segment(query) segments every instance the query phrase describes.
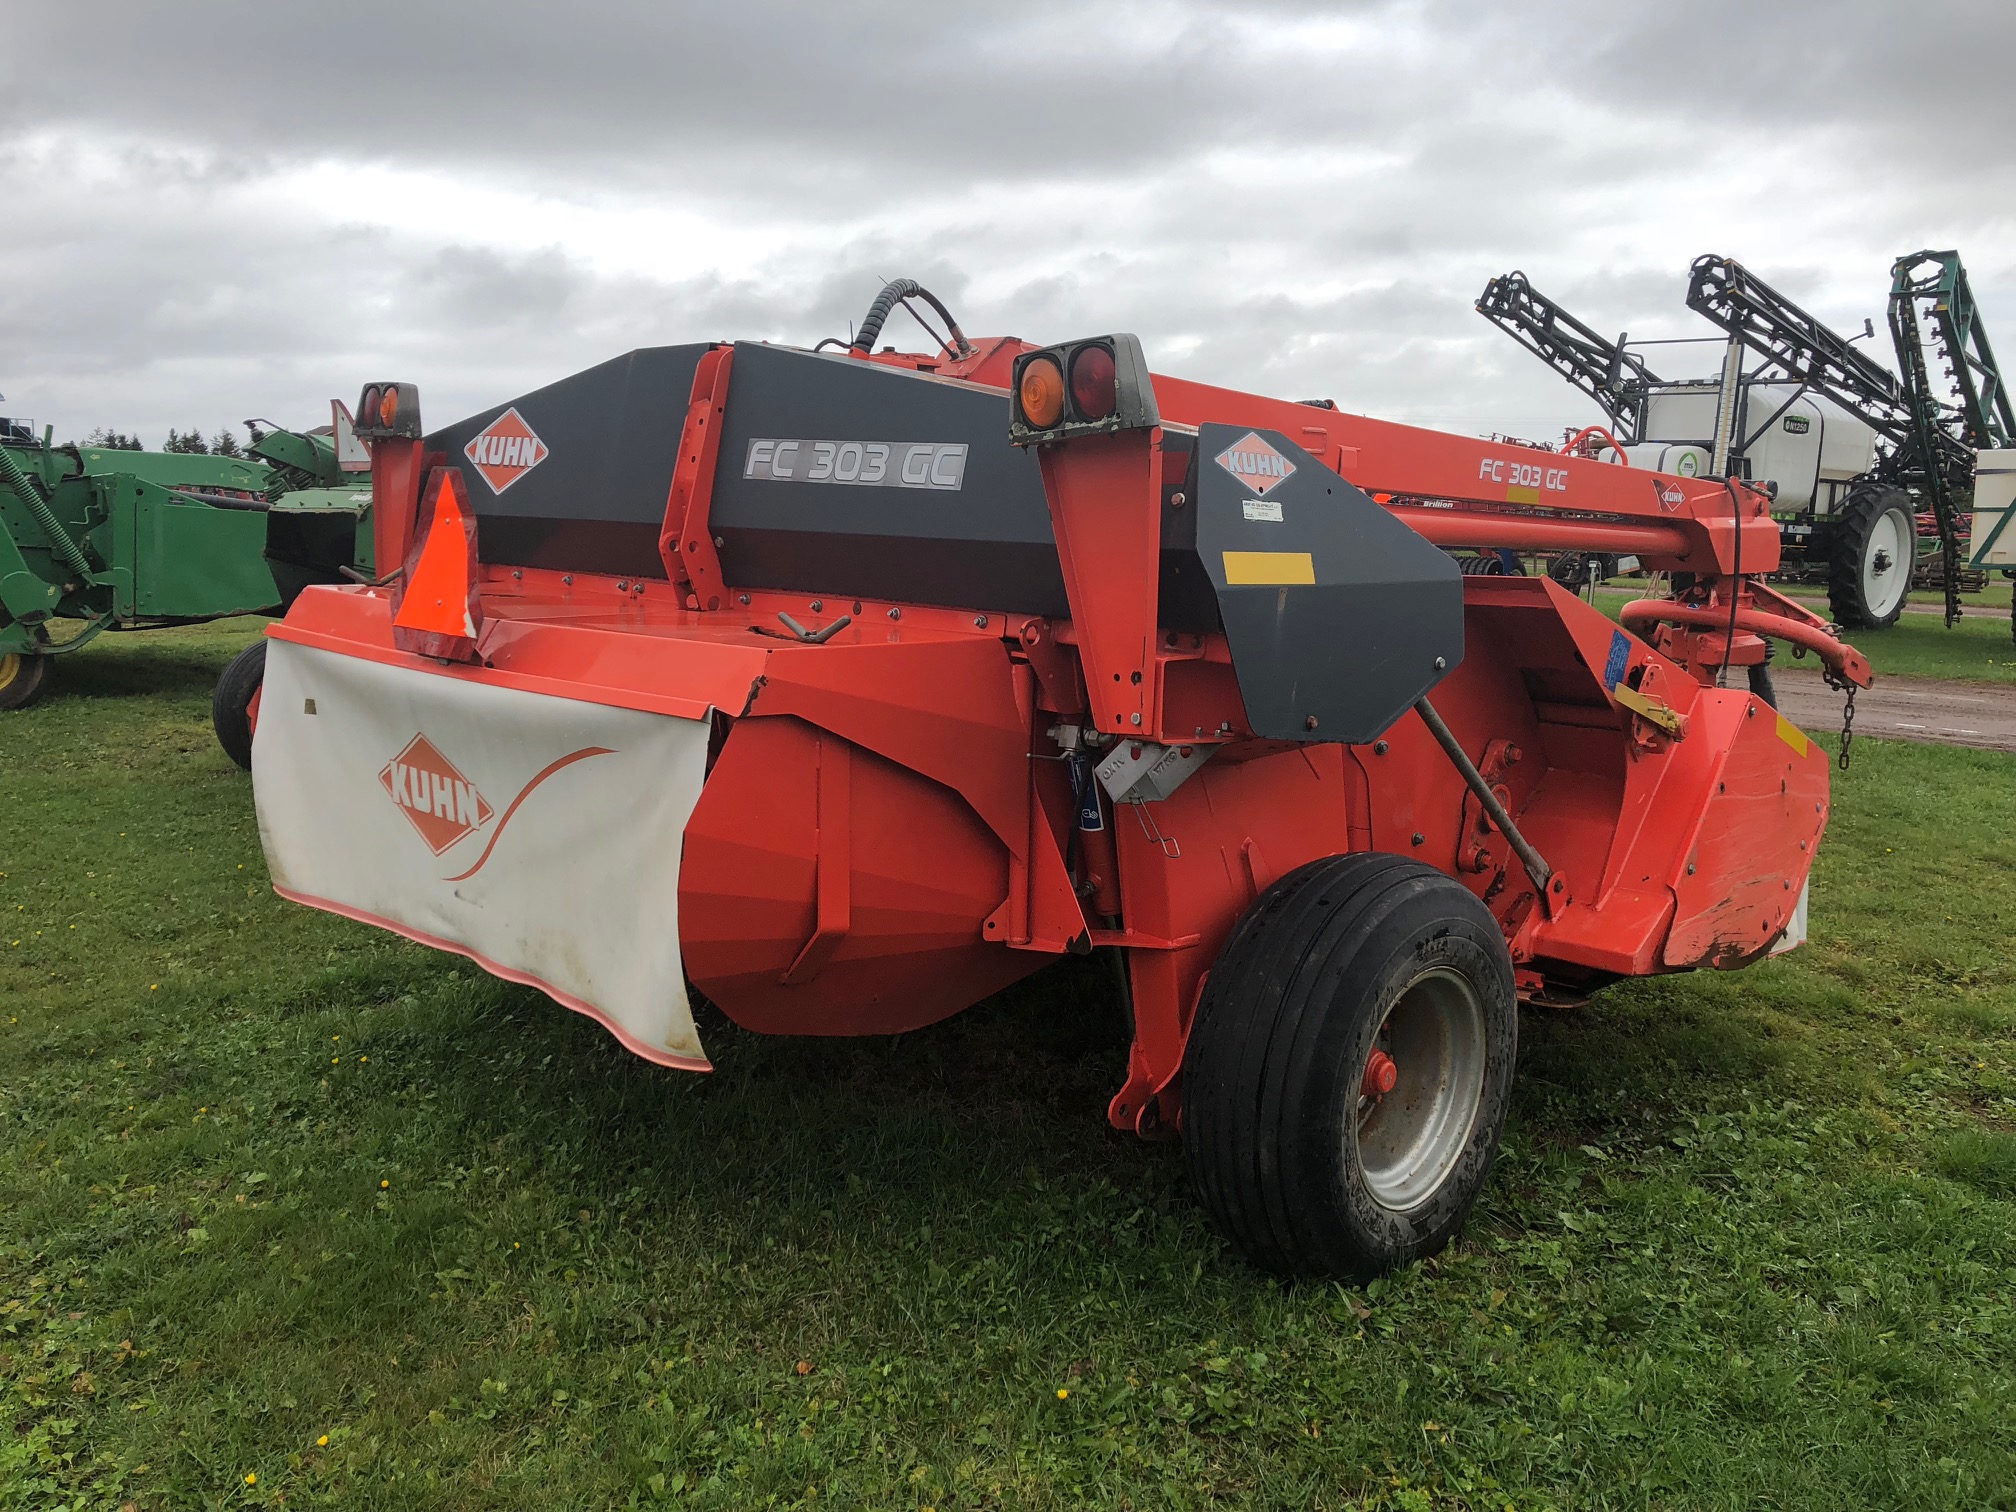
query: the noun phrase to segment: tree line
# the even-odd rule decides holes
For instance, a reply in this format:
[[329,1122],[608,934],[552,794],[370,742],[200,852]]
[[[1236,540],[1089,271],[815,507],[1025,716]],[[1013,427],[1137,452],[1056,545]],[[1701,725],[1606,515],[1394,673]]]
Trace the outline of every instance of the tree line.
[[[162,451],[230,457],[241,457],[247,454],[247,447],[238,440],[231,428],[225,427],[206,440],[200,430],[180,431],[170,428]],[[82,445],[106,449],[147,450],[137,435],[102,427],[89,432]],[[256,427],[248,427],[255,445],[261,434]]]

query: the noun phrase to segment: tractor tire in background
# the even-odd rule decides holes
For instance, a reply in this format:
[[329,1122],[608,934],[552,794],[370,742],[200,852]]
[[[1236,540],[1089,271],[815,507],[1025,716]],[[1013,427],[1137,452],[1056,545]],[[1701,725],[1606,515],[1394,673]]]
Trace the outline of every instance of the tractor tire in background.
[[0,653],[0,711],[24,708],[39,699],[47,689],[54,675],[54,659],[46,655],[23,652]]
[[1512,962],[1491,913],[1463,885],[1419,861],[1362,852],[1312,862],[1274,883],[1236,924],[1208,979],[1184,1057],[1183,1145],[1201,1201],[1221,1231],[1256,1265],[1279,1274],[1361,1279],[1440,1251],[1462,1225],[1491,1168],[1511,1094],[1518,1031]]
[[266,655],[266,642],[263,637],[235,657],[220,676],[213,693],[213,728],[219,743],[230,759],[246,771],[251,771],[253,735],[252,704],[262,687]]
[[1851,491],[1834,520],[1830,531],[1828,589],[1831,617],[1845,629],[1883,629],[1895,624],[1908,600],[1916,553],[1916,521],[1909,496],[1899,489],[1879,484],[1865,484]]

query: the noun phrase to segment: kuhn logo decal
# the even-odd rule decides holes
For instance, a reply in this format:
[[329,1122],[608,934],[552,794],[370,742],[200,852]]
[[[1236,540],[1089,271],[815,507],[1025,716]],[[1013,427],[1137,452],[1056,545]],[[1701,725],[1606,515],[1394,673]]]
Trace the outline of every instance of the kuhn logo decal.
[[494,494],[501,494],[545,459],[550,451],[515,409],[511,407],[467,443],[464,453]]
[[[437,857],[491,822],[494,811],[475,786],[422,733],[418,735],[380,772],[379,780],[396,805]],[[562,770],[585,759],[614,753],[610,748],[589,745],[552,760],[522,786],[503,811],[480,854],[469,867],[443,881],[460,882],[472,876],[486,864],[510,822],[535,789]]]
[[1296,472],[1297,465],[1255,432],[1249,432],[1217,457],[1216,462],[1255,494],[1263,496]]
[[435,855],[440,855],[491,819],[493,810],[477,789],[422,733],[418,735],[380,771],[379,780],[396,805]]

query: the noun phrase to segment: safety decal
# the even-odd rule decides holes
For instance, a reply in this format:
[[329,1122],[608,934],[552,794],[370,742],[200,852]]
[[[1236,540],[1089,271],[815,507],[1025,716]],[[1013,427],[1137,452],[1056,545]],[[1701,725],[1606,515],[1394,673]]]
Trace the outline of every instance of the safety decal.
[[1808,736],[1781,714],[1776,718],[1776,732],[1781,740],[1799,756],[1803,758],[1810,752],[1810,741]]
[[1626,673],[1628,666],[1630,639],[1622,630],[1613,631],[1603,675],[1605,692],[1613,692]]
[[1106,826],[1092,759],[1080,750],[1073,754],[1068,767],[1077,815],[1078,828],[1084,832],[1096,833],[1104,830]]
[[1312,553],[1302,552],[1224,551],[1222,555],[1225,580],[1228,586],[1280,586],[1311,585],[1315,583]]

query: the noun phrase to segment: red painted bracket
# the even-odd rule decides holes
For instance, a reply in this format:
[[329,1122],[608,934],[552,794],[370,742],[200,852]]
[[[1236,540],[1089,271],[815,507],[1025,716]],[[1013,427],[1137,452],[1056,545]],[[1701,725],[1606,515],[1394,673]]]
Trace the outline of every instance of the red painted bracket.
[[660,558],[688,610],[718,610],[727,596],[716,541],[710,529],[711,501],[733,354],[733,347],[721,346],[704,353],[697,367],[660,537]]

